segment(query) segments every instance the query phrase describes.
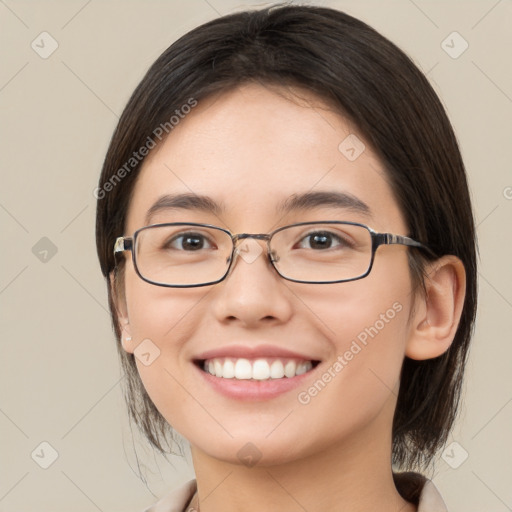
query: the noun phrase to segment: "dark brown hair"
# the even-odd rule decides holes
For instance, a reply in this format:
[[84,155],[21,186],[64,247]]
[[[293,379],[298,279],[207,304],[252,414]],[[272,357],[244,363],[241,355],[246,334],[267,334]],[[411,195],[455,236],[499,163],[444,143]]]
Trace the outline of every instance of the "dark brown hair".
[[[454,132],[439,99],[423,74],[399,48],[366,24],[340,11],[320,7],[281,5],[265,9],[238,13],[218,18],[191,31],[172,44],[153,64],[130,98],[111,140],[99,181],[96,228],[97,249],[102,271],[107,280],[116,267],[113,250],[116,237],[123,235],[127,210],[142,160],[126,165],[137,151],[178,111],[192,99],[199,102],[213,93],[227,92],[242,83],[257,82],[266,85],[298,87],[311,91],[356,126],[384,164],[391,187],[408,226],[410,235],[428,246],[438,255],[456,254],[464,264],[467,280],[465,301],[459,326],[450,349],[440,357],[426,361],[404,360],[399,393],[393,424],[393,463],[401,468],[427,467],[437,450],[445,443],[457,413],[463,373],[476,312],[476,250],[475,229],[465,170]],[[164,453],[164,442],[172,447],[173,431],[147,395],[138,374],[133,355],[122,350],[113,291],[108,286],[109,302],[122,366],[126,376],[126,399],[131,417],[153,446]],[[408,252],[411,271],[417,286],[424,282],[424,257],[413,249]]]

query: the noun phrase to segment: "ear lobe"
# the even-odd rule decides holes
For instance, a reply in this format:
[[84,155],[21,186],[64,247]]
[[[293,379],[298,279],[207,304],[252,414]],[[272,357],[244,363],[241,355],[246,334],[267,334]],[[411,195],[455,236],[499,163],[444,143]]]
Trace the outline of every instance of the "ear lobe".
[[416,296],[416,309],[410,324],[409,338],[407,342],[405,354],[409,358],[417,360],[424,360],[438,357],[448,350],[452,343],[459,324],[465,297],[466,285],[466,275],[463,263],[460,259],[452,255],[446,255],[429,265],[425,282],[426,296]]
[[117,316],[118,325],[121,335],[121,344],[125,351],[129,353],[133,353],[135,349],[135,344],[132,337],[127,308],[126,300],[124,291],[121,292],[116,286],[116,277],[112,271],[109,276],[111,293]]

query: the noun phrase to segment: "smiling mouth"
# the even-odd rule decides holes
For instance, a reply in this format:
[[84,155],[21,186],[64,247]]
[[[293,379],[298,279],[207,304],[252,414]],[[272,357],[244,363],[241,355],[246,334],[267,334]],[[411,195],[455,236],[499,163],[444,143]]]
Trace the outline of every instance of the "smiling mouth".
[[194,362],[201,370],[213,376],[226,379],[241,380],[255,380],[259,381],[292,378],[307,373],[316,367],[321,361],[289,358],[270,357],[249,359],[247,358],[223,357],[218,358],[195,360]]

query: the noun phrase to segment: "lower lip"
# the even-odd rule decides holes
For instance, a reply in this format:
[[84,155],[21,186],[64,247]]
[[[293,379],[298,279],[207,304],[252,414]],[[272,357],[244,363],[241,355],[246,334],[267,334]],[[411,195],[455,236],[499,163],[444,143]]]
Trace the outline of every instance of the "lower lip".
[[218,392],[226,397],[249,401],[259,401],[271,399],[290,391],[301,385],[316,369],[319,365],[306,373],[296,376],[290,378],[286,377],[278,379],[256,380],[250,380],[228,379],[214,376],[209,373],[202,370],[195,364],[194,365],[197,371],[201,374],[202,378]]

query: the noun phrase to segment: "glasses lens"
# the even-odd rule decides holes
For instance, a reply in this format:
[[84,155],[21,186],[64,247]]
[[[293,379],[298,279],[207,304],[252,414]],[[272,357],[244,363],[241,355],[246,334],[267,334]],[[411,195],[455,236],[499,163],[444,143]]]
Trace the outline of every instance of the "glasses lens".
[[190,285],[207,283],[219,280],[227,270],[232,250],[232,244],[231,237],[222,230],[208,227],[182,224],[184,225],[171,225],[153,226],[143,229],[138,233],[135,249],[135,260],[139,273],[146,279],[154,283],[169,285]]
[[271,250],[276,256],[275,266],[282,276],[300,281],[319,282],[329,282],[353,279],[364,275],[370,266],[372,251],[372,240],[370,232],[364,227],[355,225],[339,223],[317,223],[298,226],[290,226],[274,234],[271,243]]

